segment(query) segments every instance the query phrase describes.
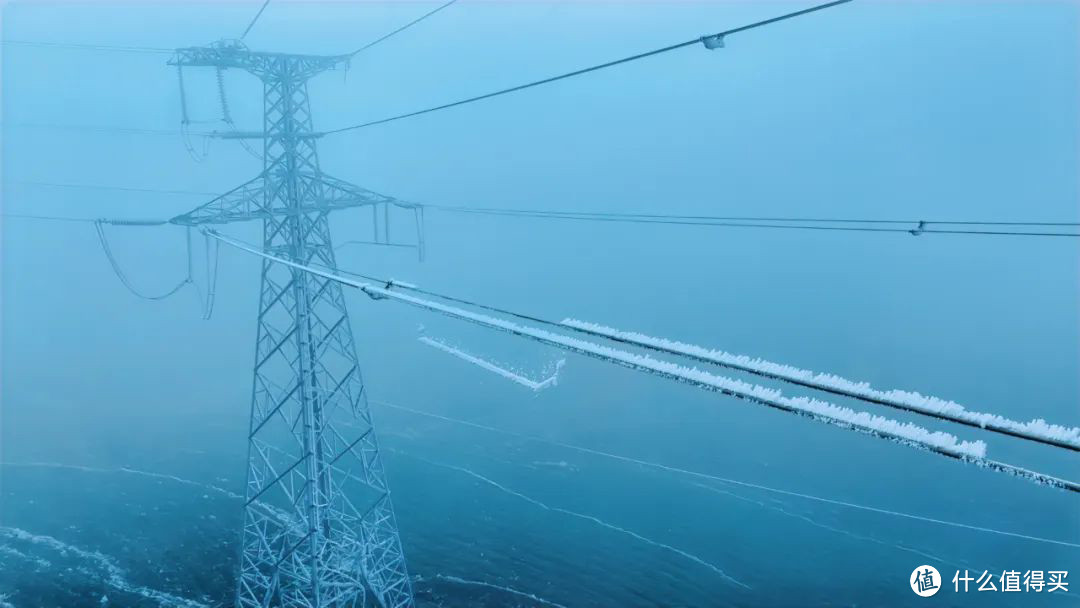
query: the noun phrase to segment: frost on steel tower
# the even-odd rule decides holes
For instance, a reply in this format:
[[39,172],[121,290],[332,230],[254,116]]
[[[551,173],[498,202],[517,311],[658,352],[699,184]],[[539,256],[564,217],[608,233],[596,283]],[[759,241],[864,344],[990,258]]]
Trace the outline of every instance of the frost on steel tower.
[[[340,283],[264,260],[258,317],[237,606],[330,607],[375,605],[390,608],[413,606],[412,592]],[[327,176],[320,171],[306,83],[312,76],[346,62],[348,56],[320,56],[251,52],[237,42],[222,42],[210,46],[179,49],[170,64],[177,66],[182,90],[184,67],[246,70],[260,79],[264,87],[264,123],[262,132],[235,135],[263,141],[263,170],[257,177],[172,221],[190,227],[261,219],[264,225],[263,249],[301,264],[336,268],[328,223],[329,211],[361,206],[410,205]]]

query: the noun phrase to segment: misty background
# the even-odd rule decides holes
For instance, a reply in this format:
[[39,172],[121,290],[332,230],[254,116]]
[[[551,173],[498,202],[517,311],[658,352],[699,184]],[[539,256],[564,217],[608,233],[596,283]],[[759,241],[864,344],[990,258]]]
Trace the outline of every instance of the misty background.
[[[866,0],[728,38],[726,49],[689,48],[512,95],[320,139],[321,168],[329,174],[400,199],[435,205],[639,213],[996,221],[1078,221],[1078,5],[1067,2],[874,2]],[[549,318],[573,317],[950,399],[976,410],[1080,426],[1080,263],[1076,239],[769,230],[601,223],[456,214],[428,209],[424,263],[409,249],[348,245],[338,251],[338,266]],[[508,585],[566,605],[749,605],[913,603],[906,579],[916,565],[934,562],[948,581],[956,569],[889,547],[900,543],[978,570],[1080,569],[1077,550],[785,500],[796,514],[875,540],[868,543],[641,468],[521,443],[372,403],[396,505],[410,569]],[[563,353],[347,292],[364,377],[372,399],[526,434],[798,492],[1080,543],[1080,509],[1064,492],[570,354],[557,387],[537,394],[417,342],[419,324],[426,334],[540,379]],[[3,217],[0,460],[138,468],[243,486],[260,260],[222,246],[214,314],[207,322],[191,286],[160,303],[136,299],[115,279],[90,224]],[[234,141],[211,140],[200,163],[181,144],[178,78],[166,55],[5,44],[2,58],[3,212],[9,214],[168,219],[213,197],[65,187],[69,185],[223,192],[255,176],[262,166]],[[471,96],[797,10],[806,5],[777,2],[472,2],[463,1],[309,82],[316,129],[332,129]],[[174,48],[239,37],[259,3],[14,3],[3,6],[3,40]],[[418,2],[272,2],[245,42],[253,49],[318,54],[350,52],[436,6]],[[82,500],[102,505],[77,525],[128,531],[139,524],[109,508],[110,487],[0,468],[0,523],[58,537]],[[558,516],[416,457],[474,470],[548,503],[594,515],[695,553],[756,590],[739,590],[670,552],[625,553],[626,537],[584,537]],[[105,228],[126,275],[145,291],[162,292],[188,273],[183,227]],[[929,427],[988,442],[991,457],[1076,479],[1078,470],[1072,454],[922,421]],[[261,125],[261,85],[251,75],[230,69],[225,80],[231,112],[240,130]],[[214,70],[184,70],[191,119],[220,119]],[[330,218],[336,242],[371,238],[370,212],[350,209]],[[206,289],[202,235],[193,234],[195,279]],[[151,504],[150,492],[136,483],[121,489],[125,502]],[[260,226],[253,223],[223,229],[248,242],[260,241]],[[411,215],[392,219],[391,236],[412,239]],[[951,595],[957,602],[1009,603],[998,594]],[[1024,601],[1075,605],[1075,589],[1064,599],[1026,594]],[[164,133],[96,131],[68,127],[120,127]]]

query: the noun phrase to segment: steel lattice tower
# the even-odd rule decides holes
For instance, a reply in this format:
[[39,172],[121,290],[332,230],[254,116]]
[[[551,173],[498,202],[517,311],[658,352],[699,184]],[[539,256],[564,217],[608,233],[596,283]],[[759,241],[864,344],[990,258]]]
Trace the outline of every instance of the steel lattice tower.
[[[246,488],[237,607],[331,607],[376,605],[391,608],[413,606],[413,597],[341,287],[337,282],[264,260],[258,316]],[[328,221],[329,211],[357,206],[408,205],[324,175],[320,169],[307,89],[308,78],[344,62],[347,58],[252,52],[237,43],[221,43],[207,47],[179,49],[170,64],[178,67],[242,68],[260,78],[264,87],[264,132],[247,136],[263,139],[263,172],[254,179],[171,222],[190,226],[262,219],[265,251],[301,264],[336,268]]]

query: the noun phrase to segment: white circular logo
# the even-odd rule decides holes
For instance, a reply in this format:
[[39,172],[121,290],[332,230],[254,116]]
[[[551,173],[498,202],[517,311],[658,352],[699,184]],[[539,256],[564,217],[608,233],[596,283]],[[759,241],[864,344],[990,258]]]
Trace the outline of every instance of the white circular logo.
[[921,597],[929,597],[935,595],[939,590],[942,584],[942,580],[938,570],[931,566],[927,565],[921,565],[914,570],[911,575],[909,581],[912,590]]

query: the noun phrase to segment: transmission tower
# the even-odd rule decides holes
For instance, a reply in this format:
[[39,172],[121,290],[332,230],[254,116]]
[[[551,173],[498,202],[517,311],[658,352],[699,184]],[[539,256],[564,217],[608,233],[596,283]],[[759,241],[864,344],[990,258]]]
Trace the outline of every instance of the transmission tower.
[[[264,260],[258,315],[241,554],[236,605],[240,607],[346,607],[374,605],[390,608],[413,606],[413,596],[340,283]],[[307,87],[310,77],[343,63],[348,56],[318,56],[252,52],[237,42],[221,42],[210,46],[179,49],[172,60],[183,83],[183,67],[247,70],[262,81],[264,89],[264,131],[240,136],[263,140],[263,172],[230,192],[170,221],[189,226],[262,220],[264,250],[302,264],[336,268],[328,221],[330,211],[363,206],[410,205],[327,176],[320,170]]]

